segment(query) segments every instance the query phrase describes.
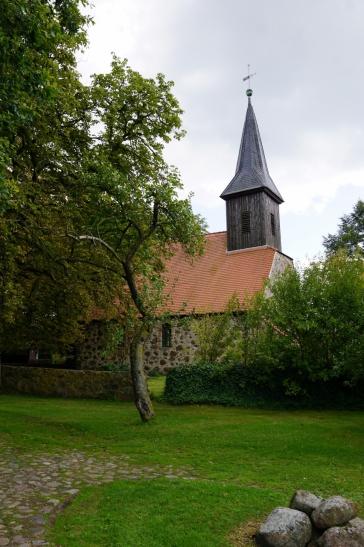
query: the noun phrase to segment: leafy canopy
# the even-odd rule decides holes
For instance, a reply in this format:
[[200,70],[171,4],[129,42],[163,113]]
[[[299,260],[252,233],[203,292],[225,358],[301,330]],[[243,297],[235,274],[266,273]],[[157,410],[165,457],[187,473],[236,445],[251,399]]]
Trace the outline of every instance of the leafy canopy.
[[364,202],[360,199],[354,207],[353,212],[341,218],[338,230],[336,234],[330,234],[324,238],[324,244],[327,254],[332,254],[337,252],[338,250],[343,249],[351,255],[357,252],[364,253]]
[[196,332],[200,349],[197,357],[200,362],[209,362],[238,363],[253,371],[255,380],[260,386],[279,381],[288,395],[301,394],[315,384],[336,381],[342,384],[352,384],[364,380],[363,354],[364,350],[364,263],[360,254],[349,257],[343,252],[323,260],[314,262],[301,270],[289,268],[267,286],[270,296],[266,297],[264,293],[259,293],[249,302],[245,302],[243,307],[235,302],[233,315],[230,308],[223,316],[215,318],[214,326],[209,325],[213,319],[208,316],[199,320]]
[[86,44],[86,27],[89,21],[79,8],[87,2],[75,0],[20,0],[16,2],[4,0],[0,16],[0,43],[3,53],[0,62],[0,74],[3,84],[0,90],[0,258],[1,262],[0,291],[0,345],[9,350],[12,346],[55,348],[69,345],[81,335],[83,323],[91,318],[96,310],[103,310],[103,318],[115,314],[114,301],[118,300],[124,313],[145,311],[150,316],[160,301],[163,263],[174,243],[181,243],[189,253],[199,252],[202,247],[203,221],[193,214],[189,198],[182,199],[178,196],[182,185],[178,171],[166,163],[163,157],[164,145],[172,139],[183,137],[180,106],[172,93],[172,84],[160,74],[154,79],[147,79],[129,68],[126,62],[113,58],[110,74],[95,75],[90,86],[83,86],[76,70],[75,52]]

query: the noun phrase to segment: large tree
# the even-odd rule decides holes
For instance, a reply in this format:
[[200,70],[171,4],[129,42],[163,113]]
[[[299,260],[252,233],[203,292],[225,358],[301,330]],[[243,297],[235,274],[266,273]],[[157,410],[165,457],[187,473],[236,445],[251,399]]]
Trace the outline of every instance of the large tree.
[[83,226],[69,236],[108,259],[114,270],[120,272],[120,283],[115,288],[115,297],[124,320],[132,324],[130,351],[131,367],[136,404],[142,419],[147,421],[154,415],[145,380],[142,359],[142,339],[148,332],[162,303],[163,269],[166,258],[172,253],[174,244],[182,244],[187,253],[194,254],[202,251],[204,223],[201,218],[193,213],[189,197],[183,200],[178,194],[182,186],[177,170],[167,164],[163,156],[164,144],[174,138],[179,139],[183,134],[181,127],[181,109],[171,90],[172,84],[159,73],[155,79],[146,79],[128,67],[126,62],[113,58],[111,73],[95,76],[91,88],[91,95],[93,103],[93,117],[96,128],[92,153],[88,158],[84,169],[87,174],[87,196],[82,205]]
[[1,270],[0,283],[0,345],[4,351],[15,345],[29,347],[50,346],[69,342],[79,331],[79,315],[93,305],[93,288],[83,282],[96,274],[78,266],[78,260],[88,260],[85,256],[75,255],[65,236],[66,228],[77,220],[74,203],[69,197],[78,192],[82,161],[90,142],[89,132],[90,122],[88,91],[80,82],[76,68],[75,52],[86,43],[85,27],[88,21],[79,8],[82,3],[77,0],[20,0],[16,2],[6,0],[1,4],[0,19],[0,82],[0,249]]
[[177,170],[166,163],[163,156],[165,143],[182,136],[180,106],[171,91],[172,85],[160,74],[154,79],[146,79],[115,57],[110,74],[96,75],[90,88],[81,84],[76,69],[75,52],[86,43],[85,28],[88,21],[81,13],[79,0],[21,0],[17,2],[5,0],[0,17],[0,43],[3,53],[0,63],[3,86],[0,90],[1,111],[0,116],[0,253],[1,265],[0,288],[0,350],[15,347],[61,349],[75,341],[96,308],[117,318],[133,332],[131,339],[131,360],[136,402],[142,418],[148,420],[153,413],[145,381],[141,356],[141,339],[147,332],[161,303],[163,266],[175,243],[180,243],[191,254],[202,250],[203,221],[193,214],[189,198],[180,198],[181,181]]

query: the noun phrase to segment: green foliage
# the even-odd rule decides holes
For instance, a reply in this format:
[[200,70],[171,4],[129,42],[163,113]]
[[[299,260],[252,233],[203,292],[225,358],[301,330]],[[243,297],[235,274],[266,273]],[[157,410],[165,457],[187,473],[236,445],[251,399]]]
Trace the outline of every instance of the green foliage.
[[197,340],[196,363],[239,363],[247,364],[254,361],[258,357],[259,345],[257,335],[260,331],[260,304],[264,296],[260,293],[252,297],[246,296],[241,303],[235,294],[227,304],[226,311],[220,314],[205,314],[194,318],[187,323],[195,334]]
[[294,375],[297,388],[304,387],[305,380],[323,382],[333,379],[339,379],[343,382],[353,382],[364,378],[364,368],[358,357],[363,346],[364,326],[364,263],[360,256],[348,257],[344,254],[338,254],[320,262],[313,263],[301,272],[294,269],[287,269],[284,273],[270,288],[272,296],[262,303],[261,310],[264,327],[263,332],[264,344],[276,367],[284,367],[288,374]]
[[[359,394],[364,382],[363,350],[364,346],[364,264],[360,254],[349,257],[344,254],[339,254],[322,261],[313,263],[301,271],[288,267],[281,276],[267,286],[265,290],[269,297],[259,294],[242,306],[235,299],[230,304],[227,312],[219,316],[208,316],[199,320],[196,330],[198,343],[203,348],[198,355],[200,365],[171,372],[167,380],[166,397],[175,403],[190,402],[218,402],[223,404],[260,405],[318,406],[347,407],[361,405]],[[203,357],[211,356],[209,365],[204,364]]]
[[[75,51],[86,44],[85,28],[89,20],[81,12],[79,5],[86,5],[86,0],[34,0],[30,2],[26,0],[3,0],[1,5],[0,22],[0,48],[2,53],[0,61],[0,75],[2,84],[0,90],[0,103],[2,107],[0,116],[1,142],[8,146],[12,157],[18,153],[22,145],[29,144],[33,131],[40,124],[45,126],[45,109],[53,108],[63,102],[63,92],[75,77],[74,67],[76,66]],[[50,125],[49,131],[53,132]],[[5,170],[9,164],[5,164]]]
[[[2,4],[0,16],[0,44],[2,53],[0,61],[0,106],[0,257],[1,265],[0,288],[0,348],[29,347],[43,347],[54,349],[56,339],[59,349],[80,334],[79,318],[86,315],[103,291],[90,289],[86,282],[96,274],[87,267],[87,254],[72,250],[65,237],[66,229],[76,220],[74,203],[71,197],[76,188],[85,147],[89,140],[88,134],[90,117],[86,112],[87,92],[79,81],[76,66],[75,52],[86,43],[85,30],[88,20],[78,7],[86,2],[75,0],[64,1],[20,0],[16,2],[5,0]],[[80,275],[78,264],[85,261],[86,265]]]
[[200,404],[205,403],[209,403],[244,406],[249,406],[249,396],[242,388],[241,381],[236,382],[235,367],[231,365],[201,363],[194,365],[179,367],[170,371],[166,378],[165,397],[167,401],[175,404],[196,403]]
[[353,212],[342,217],[338,229],[337,234],[330,234],[324,238],[324,246],[328,255],[335,253],[340,249],[344,249],[348,254],[352,255],[357,252],[364,253],[364,202],[360,199],[354,207]]
[[362,397],[364,382],[360,381],[354,386],[349,386],[337,379],[333,379],[326,382],[314,382],[296,375],[291,371],[284,368],[269,369],[261,363],[256,362],[253,366],[245,367],[239,364],[232,365],[210,364],[199,364],[181,367],[173,370],[167,375],[164,399],[172,404],[217,404],[250,408],[321,408],[364,409],[364,404]]
[[192,211],[189,198],[180,200],[178,192],[182,186],[178,172],[163,159],[163,144],[182,136],[180,107],[171,90],[173,85],[160,74],[154,79],[147,79],[129,68],[126,62],[113,58],[110,74],[95,75],[91,87],[83,86],[76,70],[76,51],[86,44],[85,29],[90,20],[82,14],[83,0],[20,0],[16,2],[4,0],[0,16],[0,75],[2,83],[0,91],[0,350],[30,347],[61,351],[81,336],[83,325],[101,310],[104,318],[117,317],[128,329],[142,313],[151,319],[161,300],[163,259],[170,253],[172,244],[179,242],[192,254],[202,250],[204,223]]
[[211,362],[219,363],[227,361],[231,346],[233,342],[232,333],[232,316],[228,313],[223,313],[218,315],[214,314],[207,314],[191,320],[190,325],[191,330],[196,334],[197,340],[196,362],[202,363]]
[[[131,299],[129,317],[134,306],[134,314],[146,316],[151,320],[161,300],[162,286],[161,274],[165,257],[170,255],[173,243],[181,243],[190,254],[202,252],[204,223],[199,216],[193,214],[190,199],[179,199],[178,192],[182,187],[179,174],[175,168],[168,166],[163,157],[164,145],[173,138],[179,139],[182,135],[179,104],[171,92],[172,82],[166,81],[163,75],[158,74],[155,80],[144,78],[125,63],[114,56],[110,73],[95,76],[90,91],[92,102],[93,121],[99,129],[86,165],[87,194],[80,204],[83,222],[74,233],[75,239],[102,256],[106,254],[113,270],[117,271],[127,284]],[[121,298],[127,308],[127,295],[124,291]],[[136,286],[136,275],[140,281]]]
[[117,362],[109,362],[103,365],[100,369],[105,371],[112,372],[128,372],[130,371],[130,367],[128,363],[116,361]]

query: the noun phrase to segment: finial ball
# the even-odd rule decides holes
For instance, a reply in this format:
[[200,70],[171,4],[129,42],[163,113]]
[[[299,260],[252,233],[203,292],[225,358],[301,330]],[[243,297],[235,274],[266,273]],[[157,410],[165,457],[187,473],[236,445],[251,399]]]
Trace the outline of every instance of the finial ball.
[[252,89],[247,89],[246,94],[248,97],[251,97],[253,93]]

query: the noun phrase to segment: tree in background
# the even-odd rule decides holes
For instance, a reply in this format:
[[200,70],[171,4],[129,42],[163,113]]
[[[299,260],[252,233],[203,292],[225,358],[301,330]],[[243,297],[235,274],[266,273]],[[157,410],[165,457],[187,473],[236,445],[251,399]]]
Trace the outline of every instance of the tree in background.
[[[235,301],[233,305],[234,313],[229,309],[225,314],[214,318],[215,326],[210,325],[214,317],[202,318],[196,331],[199,346],[215,351],[205,352],[200,362],[207,363],[208,356],[219,364],[240,364],[258,388],[264,390],[271,385],[271,395],[282,393],[289,397],[298,396],[302,398],[312,390],[312,386],[323,386],[327,383],[342,385],[353,385],[364,380],[363,354],[364,350],[364,263],[360,254],[349,257],[342,252],[325,259],[314,262],[301,270],[288,268],[277,278],[268,284],[270,297],[263,291],[247,302],[241,303]],[[218,339],[222,345],[217,348],[215,330],[219,325],[223,325],[223,336]]]
[[[364,345],[364,264],[361,257],[357,255],[349,258],[345,253],[340,253],[324,260],[312,263],[301,271],[294,269],[288,269],[271,285],[272,297],[262,303],[262,310],[264,341],[268,351],[274,359],[278,367],[284,367],[291,378],[296,377],[297,389],[301,378],[303,386],[306,379],[313,382],[327,381],[336,377],[352,381],[363,376],[364,371],[362,363],[359,357],[362,353]],[[292,389],[296,388],[292,380]]]
[[358,251],[364,254],[364,201],[359,200],[354,207],[353,212],[341,218],[337,234],[330,234],[324,238],[324,246],[328,255],[335,253],[342,248],[350,255],[352,255]]
[[72,248],[65,236],[66,231],[78,221],[76,201],[80,192],[82,177],[82,160],[89,146],[90,115],[88,111],[88,90],[80,83],[76,67],[75,52],[86,44],[85,30],[88,20],[80,11],[79,6],[86,3],[77,0],[57,1],[31,0],[3,0],[0,15],[0,45],[2,54],[0,60],[0,257],[1,263],[0,286],[0,347],[4,350],[15,346],[52,348],[69,344],[80,332],[80,317],[92,309],[101,293],[102,279],[95,270],[87,265],[88,256]]

